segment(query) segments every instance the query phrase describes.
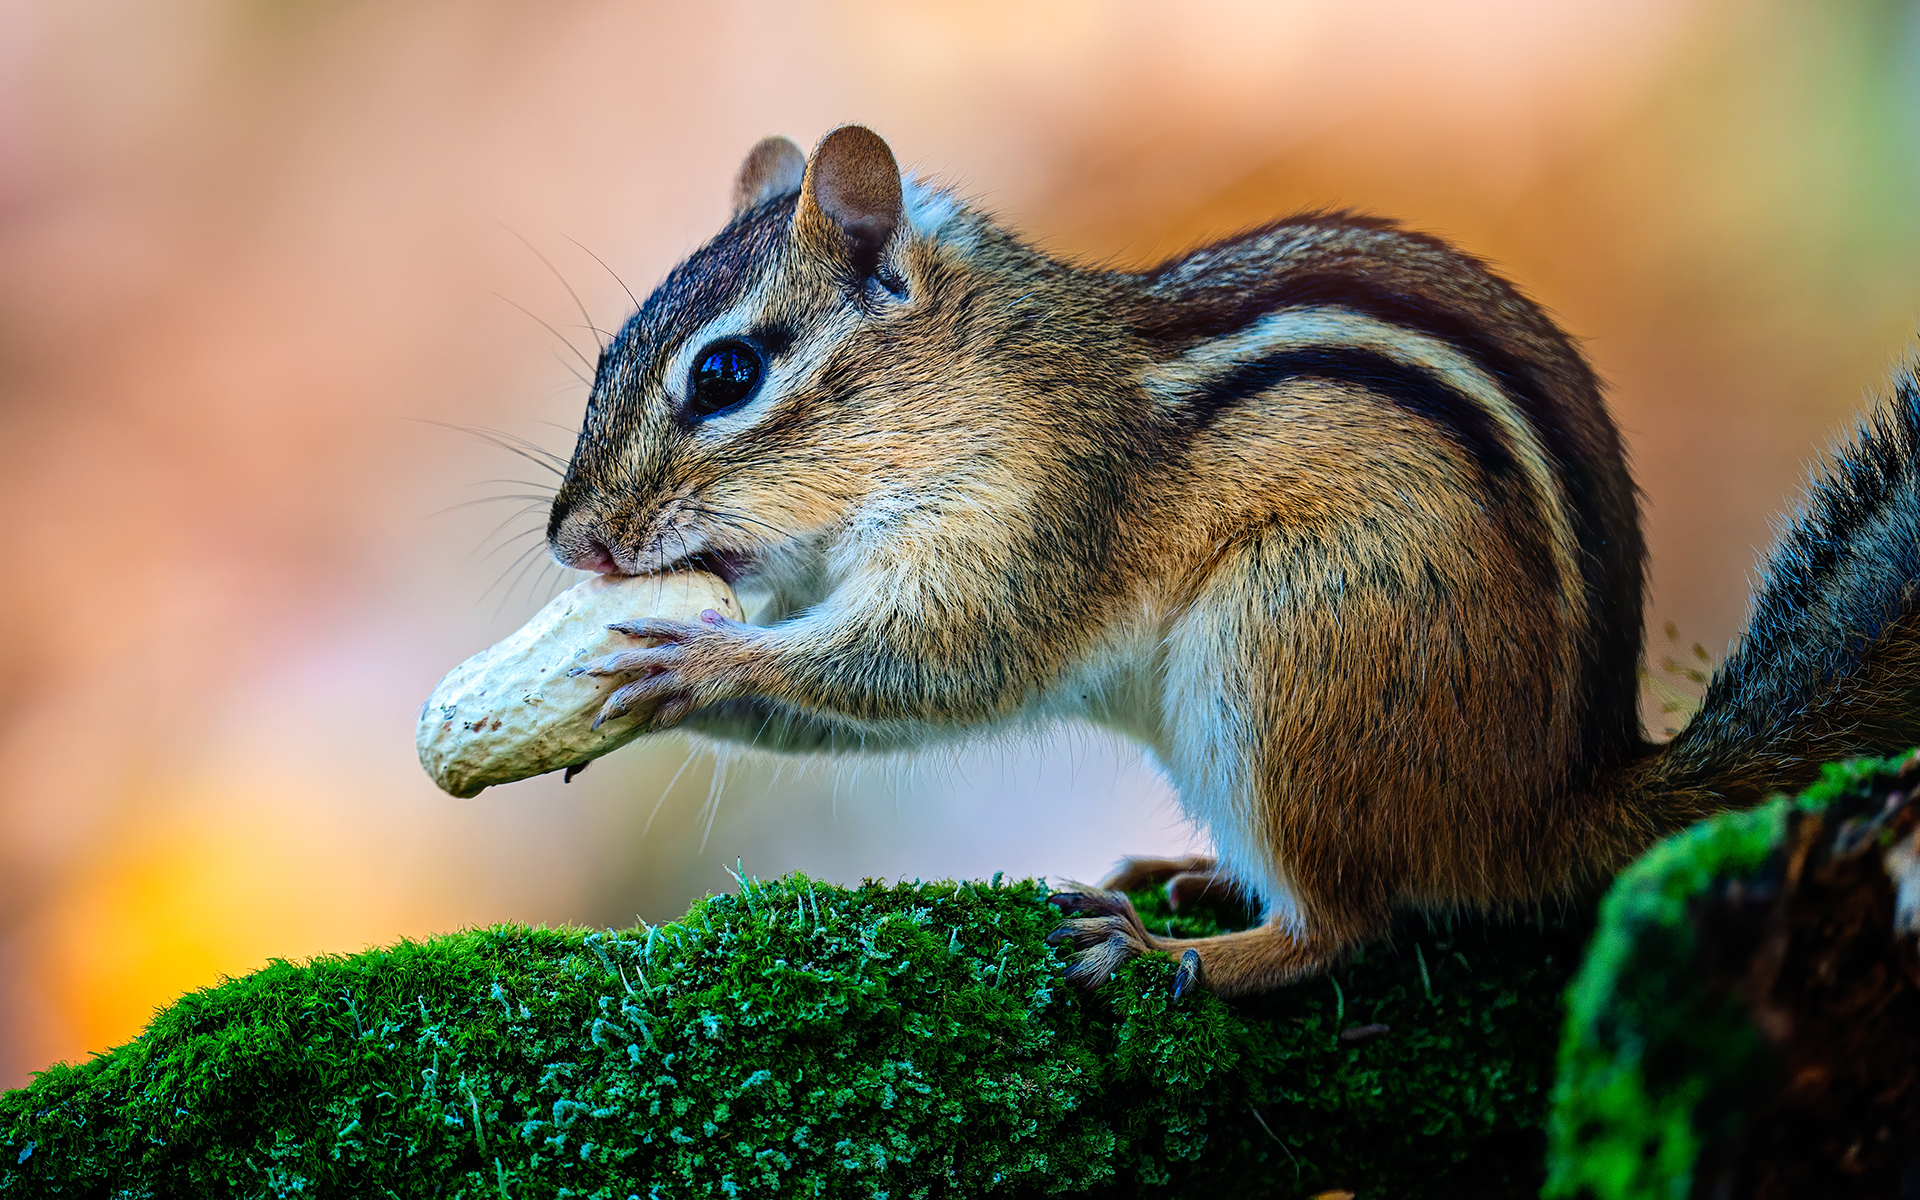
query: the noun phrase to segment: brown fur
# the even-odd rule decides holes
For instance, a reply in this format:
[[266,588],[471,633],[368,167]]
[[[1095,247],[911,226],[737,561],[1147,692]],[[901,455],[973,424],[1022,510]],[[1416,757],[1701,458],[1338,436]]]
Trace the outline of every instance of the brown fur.
[[[763,196],[780,153],[756,146],[735,194],[762,197],[662,284],[609,349],[549,530],[559,560],[643,572],[694,559],[771,593],[759,625],[650,623],[663,644],[608,709],[658,700],[663,721],[785,750],[903,747],[1002,722],[1082,714],[1146,743],[1222,846],[1217,871],[1269,907],[1270,920],[1250,932],[1185,944],[1149,935],[1118,896],[1082,888],[1066,904],[1079,977],[1096,983],[1129,954],[1163,950],[1197,963],[1200,980],[1227,995],[1296,980],[1383,929],[1395,907],[1514,906],[1577,890],[1683,819],[1797,777],[1792,764],[1733,753],[1692,784],[1641,740],[1635,709],[1643,557],[1630,476],[1591,371],[1552,321],[1474,258],[1370,218],[1310,215],[1208,247],[1144,274],[1089,270],[1054,261],[938,193],[905,197],[892,151],[868,130],[844,126],[821,141],[792,197]],[[739,411],[690,417],[683,371],[717,337],[765,347],[768,381]]]

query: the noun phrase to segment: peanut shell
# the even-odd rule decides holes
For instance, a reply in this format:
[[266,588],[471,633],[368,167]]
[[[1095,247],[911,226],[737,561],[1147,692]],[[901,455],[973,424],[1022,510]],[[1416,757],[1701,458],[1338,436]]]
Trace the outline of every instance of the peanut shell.
[[516,632],[452,669],[422,707],[415,739],[422,767],[444,791],[467,798],[488,787],[587,762],[647,733],[650,712],[636,710],[593,729],[592,722],[610,695],[633,677],[569,676],[569,670],[611,653],[656,644],[608,630],[608,624],[646,617],[691,621],[708,608],[736,620],[742,618],[739,601],[725,581],[708,574],[691,571],[649,576],[595,575],[556,597]]

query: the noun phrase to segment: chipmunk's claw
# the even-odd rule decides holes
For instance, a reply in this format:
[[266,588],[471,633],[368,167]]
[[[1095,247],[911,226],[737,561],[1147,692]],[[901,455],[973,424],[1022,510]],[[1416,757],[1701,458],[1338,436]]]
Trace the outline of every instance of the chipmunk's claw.
[[[621,687],[611,694],[593,723],[594,729],[606,722],[620,718],[640,707],[658,702],[662,704],[682,690],[680,682],[670,671],[662,671]],[[658,724],[658,707],[654,717]]]
[[713,608],[703,609],[696,621],[685,621],[654,617],[611,623],[607,629],[637,638],[650,639],[666,645],[711,634],[717,628],[743,627],[743,623],[732,620]]
[[608,624],[607,629],[656,644],[613,653],[568,671],[570,676],[614,677],[640,675],[645,676],[613,691],[591,725],[594,729],[644,706],[653,706],[649,721],[657,729],[676,723],[693,706],[681,703],[686,684],[681,675],[689,660],[688,641],[714,633],[709,625],[654,617]]
[[622,688],[617,690],[610,696],[592,722],[590,728],[597,730],[606,722],[618,719],[630,711],[632,704],[625,695],[627,688]]
[[1201,958],[1197,949],[1189,948],[1182,953],[1172,984],[1173,999],[1178,1000],[1200,983],[1201,971]]
[[1200,951],[1150,936],[1125,893],[1070,884],[1047,898],[1067,919],[1046,937],[1050,945],[1069,944],[1074,952],[1066,974],[1070,980],[1090,989],[1102,984],[1124,963],[1146,953],[1179,951],[1178,965],[1171,984],[1172,996],[1177,1000],[1204,986]]
[[617,652],[572,669],[567,673],[573,677],[584,675],[599,677],[630,675],[646,672],[667,670],[681,665],[686,657],[686,650],[681,645],[667,644],[653,647]]
[[609,630],[637,638],[648,639],[664,644],[675,643],[705,632],[704,627],[697,623],[656,617],[650,617],[607,624]]

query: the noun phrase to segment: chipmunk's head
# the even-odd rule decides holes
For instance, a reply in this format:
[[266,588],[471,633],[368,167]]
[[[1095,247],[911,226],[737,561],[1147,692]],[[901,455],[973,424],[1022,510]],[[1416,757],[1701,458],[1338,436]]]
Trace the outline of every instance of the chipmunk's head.
[[735,581],[833,528],[894,464],[899,445],[872,433],[937,375],[923,320],[938,228],[957,208],[944,194],[904,185],[895,158],[883,140],[865,128],[846,125],[825,136],[809,161],[787,138],[767,138],[748,154],[735,186],[732,218],[720,234],[673,270],[601,354],[577,447],[553,505],[548,530],[550,551],[564,565],[603,572],[644,573],[697,564]]

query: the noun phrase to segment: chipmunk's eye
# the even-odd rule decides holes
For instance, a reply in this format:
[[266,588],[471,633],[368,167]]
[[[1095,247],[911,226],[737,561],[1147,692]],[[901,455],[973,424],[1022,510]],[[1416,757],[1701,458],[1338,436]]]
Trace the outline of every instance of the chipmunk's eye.
[[727,340],[712,344],[700,352],[695,361],[686,408],[686,416],[697,420],[744,402],[754,394],[764,375],[764,366],[759,351],[743,341]]

